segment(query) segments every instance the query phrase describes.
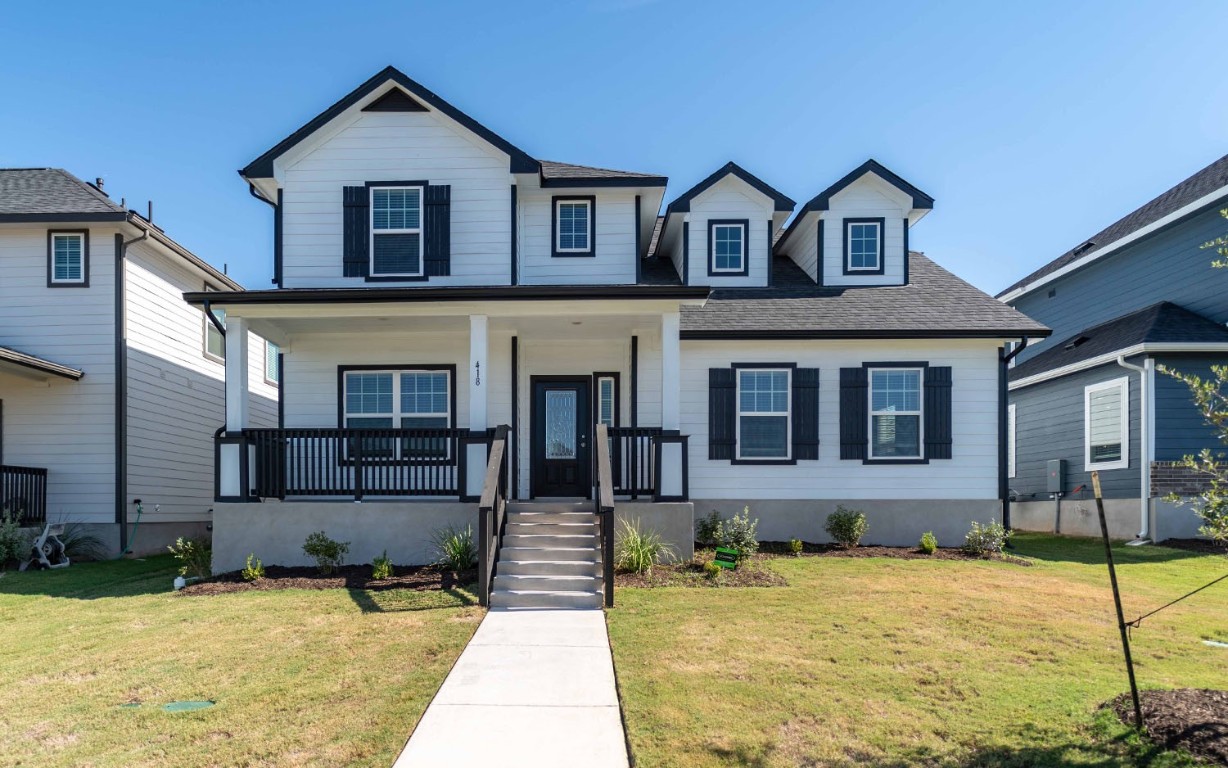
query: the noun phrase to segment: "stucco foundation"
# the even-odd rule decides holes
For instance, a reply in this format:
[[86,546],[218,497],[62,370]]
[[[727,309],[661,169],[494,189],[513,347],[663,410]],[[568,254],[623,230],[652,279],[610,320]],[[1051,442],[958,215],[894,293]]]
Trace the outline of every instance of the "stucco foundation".
[[689,502],[675,503],[660,503],[629,501],[619,501],[615,503],[616,535],[621,526],[621,520],[638,521],[641,531],[653,531],[660,535],[663,541],[675,548],[677,559],[688,560],[694,555],[694,504]]

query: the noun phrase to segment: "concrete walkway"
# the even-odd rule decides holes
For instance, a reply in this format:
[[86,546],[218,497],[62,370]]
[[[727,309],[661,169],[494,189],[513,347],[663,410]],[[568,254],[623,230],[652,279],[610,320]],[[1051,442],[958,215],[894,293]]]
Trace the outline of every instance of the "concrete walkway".
[[433,768],[456,765],[497,765],[503,768],[568,766],[627,768],[628,760],[605,621],[602,610],[493,610],[489,611],[410,738],[393,768]]

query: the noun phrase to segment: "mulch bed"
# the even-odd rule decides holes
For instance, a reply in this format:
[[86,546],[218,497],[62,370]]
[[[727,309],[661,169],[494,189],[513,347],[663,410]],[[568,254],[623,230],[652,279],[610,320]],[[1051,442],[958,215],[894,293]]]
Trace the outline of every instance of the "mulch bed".
[[[1032,562],[1006,554],[994,554],[987,557],[970,554],[959,548],[939,548],[932,554],[927,554],[914,547],[895,547],[875,545],[863,545],[850,549],[834,544],[822,544],[803,542],[801,557],[814,556],[858,558],[882,557],[886,558],[928,560],[959,560],[963,561],[992,560],[1030,567]],[[760,552],[776,556],[792,556],[788,542],[760,541]]]
[[758,554],[743,560],[736,569],[724,569],[715,576],[709,576],[704,570],[703,563],[712,560],[712,551],[697,551],[694,559],[687,562],[655,565],[648,574],[615,573],[615,588],[630,587],[693,587],[697,588],[734,587],[770,587],[787,586],[787,580],[766,565],[771,556]]
[[1219,554],[1228,555],[1228,544],[1220,543],[1209,539],[1187,538],[1164,539],[1158,546],[1174,548],[1204,554]]
[[371,565],[345,565],[327,576],[321,575],[315,567],[297,567],[267,566],[264,578],[246,582],[238,571],[218,575],[190,585],[179,591],[179,595],[209,595],[258,590],[303,589],[351,589],[375,591],[397,589],[408,589],[420,591],[443,590],[475,582],[477,578],[476,571],[454,572],[434,565],[422,566],[394,566],[394,577],[379,580],[371,579]]
[[[1145,722],[1150,738],[1170,749],[1181,748],[1200,758],[1216,764],[1228,766],[1228,691],[1201,689],[1179,689],[1175,690],[1152,690],[1139,692]],[[1134,713],[1130,695],[1126,693],[1113,700],[1110,705],[1124,724],[1134,725]]]

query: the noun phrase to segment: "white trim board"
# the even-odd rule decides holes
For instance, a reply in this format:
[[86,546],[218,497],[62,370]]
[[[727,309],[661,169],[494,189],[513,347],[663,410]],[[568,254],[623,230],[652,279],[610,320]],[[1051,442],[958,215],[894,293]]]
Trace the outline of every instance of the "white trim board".
[[1217,342],[1211,343],[1161,342],[1134,345],[1068,365],[1053,369],[1009,383],[1008,389],[1012,391],[1066,376],[1078,372],[1114,362],[1120,357],[1131,357],[1142,354],[1183,353],[1204,353],[1221,352],[1228,353],[1228,343]]

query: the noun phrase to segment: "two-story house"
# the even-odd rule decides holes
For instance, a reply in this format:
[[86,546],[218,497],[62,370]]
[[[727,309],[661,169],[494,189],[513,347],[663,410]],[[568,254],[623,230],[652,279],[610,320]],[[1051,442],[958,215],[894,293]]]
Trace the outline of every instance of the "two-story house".
[[[910,227],[931,211],[933,199],[872,160],[812,198],[788,224],[795,202],[732,162],[666,204],[666,177],[538,160],[396,70],[388,67],[240,171],[254,195],[274,206],[274,290],[187,294],[190,304],[228,313],[227,430],[219,439],[219,502],[215,519],[214,570],[236,569],[250,550],[268,562],[300,563],[302,539],[314,529],[351,542],[358,562],[387,552],[399,562],[426,562],[432,528],[472,523],[481,499],[509,497],[509,518],[495,530],[495,603],[550,604],[552,599],[601,600],[589,501],[607,470],[619,515],[655,528],[685,555],[691,551],[694,517],[752,509],[762,538],[822,541],[825,518],[839,503],[866,511],[872,541],[910,545],[931,528],[945,544],[959,544],[970,523],[999,515],[1000,354],[1006,342],[1045,334],[1045,328],[978,291],[907,246]],[[275,341],[283,349],[283,430],[255,430],[245,410],[247,330]],[[609,465],[596,438],[600,428],[609,432]],[[497,443],[504,465],[486,473]]]
[[[179,535],[207,535],[214,495],[212,432],[224,424],[224,351],[219,330],[200,310],[182,303],[184,290],[242,291],[238,284],[172,240],[150,220],[116,203],[103,192],[101,180],[91,185],[58,168],[0,169],[0,510],[28,526],[60,521],[81,523],[113,552],[160,552]],[[276,425],[276,351],[254,337],[250,345],[252,380],[247,388],[252,424]],[[142,499],[144,511],[138,515],[135,499]]]
[[1158,365],[1209,377],[1209,365],[1228,363],[1228,270],[1212,268],[1214,253],[1201,245],[1228,231],[1228,221],[1220,214],[1228,205],[1228,155],[1205,168],[1004,290],[999,299],[1054,329],[1050,341],[1035,340],[1019,353],[1009,375],[1010,485],[1016,498],[1011,521],[1018,528],[1078,534],[1099,534],[1089,471],[1099,470],[1110,530],[1115,537],[1158,540],[1195,535],[1200,522],[1188,507],[1175,507],[1161,498],[1171,492],[1191,493],[1200,483],[1173,463],[1204,448],[1222,449],[1213,430],[1204,423],[1184,382],[1157,372]]

